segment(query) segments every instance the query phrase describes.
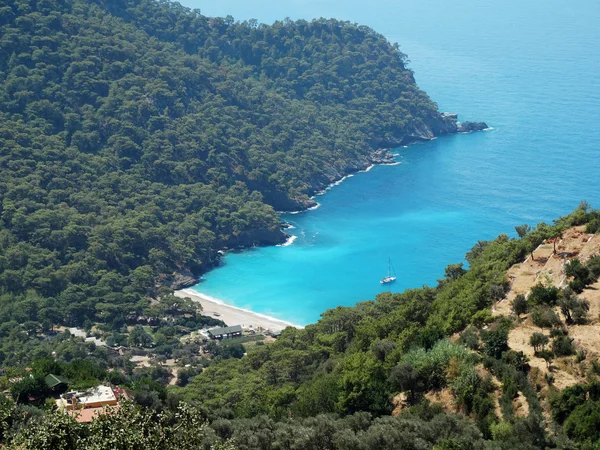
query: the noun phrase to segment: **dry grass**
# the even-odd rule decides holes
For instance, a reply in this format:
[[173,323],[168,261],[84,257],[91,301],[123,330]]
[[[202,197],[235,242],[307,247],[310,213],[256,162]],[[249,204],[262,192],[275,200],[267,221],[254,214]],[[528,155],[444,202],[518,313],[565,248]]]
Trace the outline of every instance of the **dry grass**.
[[[533,285],[540,283],[562,287],[568,283],[564,273],[564,265],[577,256],[583,263],[592,256],[600,253],[600,235],[585,234],[583,225],[566,230],[556,246],[557,254],[553,253],[553,242],[547,242],[539,246],[534,252],[534,260],[529,257],[522,263],[513,265],[506,273],[511,286],[506,298],[495,306],[492,314],[500,316],[511,316],[510,304],[517,294],[527,295]],[[585,290],[580,296],[590,302],[589,324],[569,326],[569,333],[577,347],[586,351],[588,360],[600,357],[600,282],[596,282]],[[518,324],[509,334],[509,345],[512,350],[521,351],[530,358],[530,366],[542,374],[548,373],[545,361],[535,356],[529,340],[532,333],[543,331],[533,325],[528,317],[524,315]],[[574,362],[574,357],[556,358],[552,363],[551,368],[555,387],[561,389],[586,380],[585,376]]]

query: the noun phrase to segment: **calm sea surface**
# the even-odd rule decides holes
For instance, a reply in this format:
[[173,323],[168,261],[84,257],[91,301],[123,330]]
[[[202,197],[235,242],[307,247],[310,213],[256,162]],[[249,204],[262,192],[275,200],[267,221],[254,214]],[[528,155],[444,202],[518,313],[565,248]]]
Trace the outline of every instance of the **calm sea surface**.
[[478,239],[490,239],[501,233],[514,234],[514,225],[547,221],[572,211],[583,198],[600,209],[600,3],[595,1],[511,0],[500,2],[485,0],[406,0],[402,1],[314,0],[291,1],[239,0],[214,2],[186,0],[181,3],[213,16],[230,14],[240,20],[254,18],[267,23],[284,18],[334,17],[368,25],[398,44],[409,57],[418,83],[444,111],[458,112],[461,120],[483,120],[493,127],[492,131],[447,137],[397,150],[399,165],[377,167],[354,176],[317,198],[320,209],[282,217],[296,227],[289,231],[298,238],[289,246],[255,249],[226,256],[222,267],[207,273],[195,289],[226,302],[301,324],[314,322],[325,309],[373,298],[385,289],[378,282],[387,272],[387,260],[390,256],[399,279],[391,288],[393,292],[437,282],[447,264],[459,262]]

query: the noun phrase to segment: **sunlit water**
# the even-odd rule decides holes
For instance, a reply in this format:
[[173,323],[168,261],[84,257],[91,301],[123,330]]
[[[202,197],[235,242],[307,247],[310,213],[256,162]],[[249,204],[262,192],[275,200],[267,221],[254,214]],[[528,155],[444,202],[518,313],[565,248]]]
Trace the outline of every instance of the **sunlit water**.
[[[600,131],[598,124],[600,117],[600,3],[589,1],[498,2],[470,0],[456,2],[411,0],[401,2],[383,1],[241,1],[204,2],[188,0],[182,3],[210,15],[231,15],[240,20],[255,18],[264,23],[283,18],[337,17],[369,25],[399,44],[409,58],[418,83],[445,111],[458,112],[462,120],[483,120],[493,127],[492,131],[447,137],[397,150],[399,166],[377,166],[368,172],[357,174],[318,198],[320,209],[282,217],[296,227],[289,231],[298,238],[289,246],[255,249],[227,255],[222,266],[206,274],[195,289],[238,306],[302,324],[315,321],[325,309],[371,298],[388,288],[395,292],[436,282],[447,264],[460,261],[478,239],[490,239],[501,233],[514,234],[514,225],[549,221],[572,210],[583,199],[600,208]],[[387,274],[387,257],[391,257],[399,281],[383,288],[378,281]]]

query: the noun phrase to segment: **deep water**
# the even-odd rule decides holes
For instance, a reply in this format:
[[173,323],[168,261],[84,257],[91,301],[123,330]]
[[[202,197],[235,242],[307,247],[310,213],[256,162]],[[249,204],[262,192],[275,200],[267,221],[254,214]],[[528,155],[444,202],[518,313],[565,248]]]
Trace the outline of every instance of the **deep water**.
[[[298,237],[290,246],[255,249],[227,255],[222,266],[206,274],[196,289],[227,302],[304,325],[317,319],[325,309],[373,298],[385,289],[399,291],[437,282],[447,264],[462,261],[466,252],[478,241],[504,233],[514,235],[514,225],[548,221],[572,211],[583,198],[600,209],[600,26],[600,3],[589,1],[516,1],[496,2],[477,0],[450,2],[439,0],[365,1],[227,1],[207,3],[191,0],[182,3],[210,15],[232,15],[239,20],[255,18],[264,23],[283,18],[334,17],[367,24],[399,44],[409,58],[418,83],[445,111],[458,112],[461,120],[485,120],[494,130],[444,138],[398,150],[398,166],[379,166],[350,178],[318,198],[320,209],[283,217],[296,227],[289,231]],[[387,272],[387,258],[391,256],[399,281],[384,288],[378,282]]]

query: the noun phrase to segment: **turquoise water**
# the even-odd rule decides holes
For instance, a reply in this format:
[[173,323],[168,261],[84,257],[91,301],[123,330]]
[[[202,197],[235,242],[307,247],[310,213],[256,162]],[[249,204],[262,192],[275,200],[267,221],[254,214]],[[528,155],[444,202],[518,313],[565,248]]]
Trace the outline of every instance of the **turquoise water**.
[[[255,18],[264,23],[288,16],[292,18],[334,17],[367,24],[399,44],[408,55],[418,83],[446,111],[458,112],[462,120],[485,120],[494,130],[479,133],[451,136],[397,150],[399,166],[379,166],[350,178],[318,198],[320,209],[283,217],[296,227],[289,231],[298,238],[289,246],[256,249],[227,255],[222,266],[206,274],[196,290],[233,304],[301,324],[315,321],[325,309],[372,298],[385,289],[398,291],[436,282],[446,265],[460,261],[478,239],[490,239],[501,233],[514,234],[514,225],[549,221],[574,209],[583,198],[600,208],[600,77],[600,4],[592,1],[540,1],[516,2],[418,0],[361,2],[357,1],[241,1],[204,2],[189,0],[182,2],[209,15],[232,15],[237,19]],[[399,281],[384,288],[378,282],[387,272],[387,257],[391,256]]]

